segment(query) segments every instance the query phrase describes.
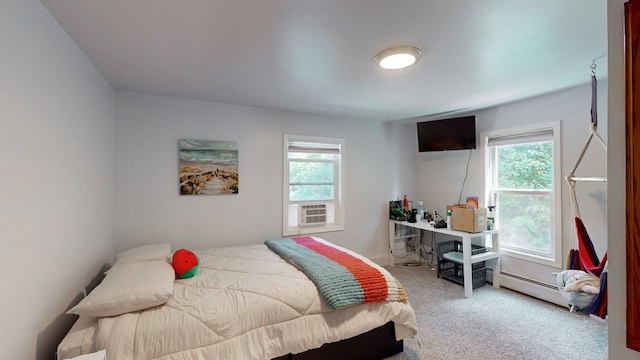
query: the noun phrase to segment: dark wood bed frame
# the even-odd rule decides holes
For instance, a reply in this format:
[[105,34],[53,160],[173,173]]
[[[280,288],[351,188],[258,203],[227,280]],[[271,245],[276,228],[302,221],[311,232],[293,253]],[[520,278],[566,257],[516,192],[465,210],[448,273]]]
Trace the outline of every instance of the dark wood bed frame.
[[402,340],[398,341],[395,338],[394,322],[388,322],[388,323],[370,331],[351,338],[332,343],[325,344],[319,348],[310,350],[297,354],[288,354],[284,356],[273,359],[274,360],[324,360],[328,359],[371,360],[381,360],[385,358],[402,352],[404,347]]

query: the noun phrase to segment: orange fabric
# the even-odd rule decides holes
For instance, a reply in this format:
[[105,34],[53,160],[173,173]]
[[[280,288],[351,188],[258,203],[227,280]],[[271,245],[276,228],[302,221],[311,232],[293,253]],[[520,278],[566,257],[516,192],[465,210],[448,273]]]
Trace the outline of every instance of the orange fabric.
[[345,252],[318,242],[309,237],[293,238],[293,240],[297,243],[315,251],[343,266],[350,272],[351,272],[361,286],[364,293],[364,303],[380,301],[385,301],[388,294],[388,288],[386,280],[382,274],[365,262]]

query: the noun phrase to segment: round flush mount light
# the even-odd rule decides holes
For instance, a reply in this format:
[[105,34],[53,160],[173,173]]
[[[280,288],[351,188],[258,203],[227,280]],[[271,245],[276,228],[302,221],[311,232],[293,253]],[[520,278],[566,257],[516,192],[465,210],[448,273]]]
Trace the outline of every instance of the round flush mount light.
[[385,69],[394,70],[405,68],[410,66],[417,62],[421,55],[421,51],[417,47],[411,46],[399,46],[401,47],[390,48],[382,51],[375,56],[375,62],[381,67]]

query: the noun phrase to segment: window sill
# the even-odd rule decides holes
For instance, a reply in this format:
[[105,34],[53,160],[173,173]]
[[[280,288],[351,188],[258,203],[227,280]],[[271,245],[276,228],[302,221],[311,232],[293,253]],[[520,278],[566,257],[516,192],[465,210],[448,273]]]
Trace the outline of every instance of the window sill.
[[307,235],[321,233],[340,231],[344,231],[344,225],[327,225],[325,226],[316,226],[300,227],[288,228],[283,232],[283,236],[292,236]]
[[516,258],[523,260],[553,267],[558,268],[562,268],[562,263],[561,259],[553,259],[546,257],[539,256],[523,252],[510,249],[509,248],[501,247],[500,250],[501,255]]

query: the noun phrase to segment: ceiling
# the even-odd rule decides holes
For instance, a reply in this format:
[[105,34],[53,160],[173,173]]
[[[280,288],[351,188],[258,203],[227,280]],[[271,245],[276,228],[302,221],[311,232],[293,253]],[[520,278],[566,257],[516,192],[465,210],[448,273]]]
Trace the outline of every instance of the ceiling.
[[[587,83],[591,73],[590,67],[595,58],[598,77],[606,77],[606,0],[600,0],[182,0],[40,0],[111,85],[117,89],[234,104],[381,121],[424,116],[435,118],[447,114],[483,108]],[[414,67],[397,71],[378,69],[372,59],[380,50],[396,45],[413,45],[422,49],[422,57]]]

